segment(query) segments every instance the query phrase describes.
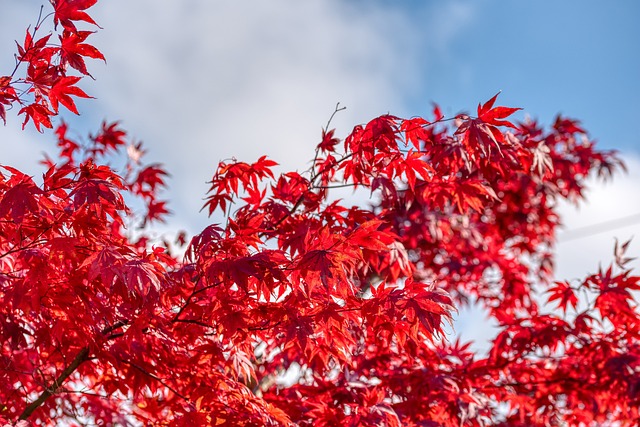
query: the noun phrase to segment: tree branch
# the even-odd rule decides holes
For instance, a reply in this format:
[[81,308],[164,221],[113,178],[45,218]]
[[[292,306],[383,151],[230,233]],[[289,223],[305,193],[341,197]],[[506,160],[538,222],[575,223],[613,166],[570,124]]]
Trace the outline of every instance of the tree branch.
[[52,395],[57,391],[57,390],[76,369],[84,362],[88,360],[89,350],[89,346],[82,348],[71,363],[71,364],[66,367],[54,382],[43,391],[37,399],[27,406],[18,418],[20,420],[25,420],[38,408]]
[[[19,420],[25,420],[51,396],[59,389],[66,380],[81,364],[89,359],[89,346],[84,346],[73,360],[62,372],[55,381],[42,392],[39,397],[25,408],[19,417]],[[110,326],[103,329],[101,333],[105,335],[119,328],[128,324],[128,320],[121,320]],[[114,334],[106,338],[111,339],[121,334]]]

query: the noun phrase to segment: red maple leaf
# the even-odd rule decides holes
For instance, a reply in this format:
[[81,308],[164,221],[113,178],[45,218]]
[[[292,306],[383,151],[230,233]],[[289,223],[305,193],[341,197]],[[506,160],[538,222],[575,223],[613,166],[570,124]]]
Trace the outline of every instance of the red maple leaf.
[[568,305],[573,307],[575,309],[578,303],[578,299],[574,291],[569,283],[565,281],[563,282],[558,281],[546,291],[550,293],[549,302],[558,301],[558,307],[566,312]]
[[41,131],[41,126],[48,128],[52,128],[51,118],[55,113],[47,108],[49,107],[42,104],[37,103],[33,103],[22,108],[19,112],[19,114],[25,114],[25,118],[22,126],[23,130],[30,119],[32,120],[37,130]]
[[[110,150],[115,150],[126,144],[126,137],[127,133],[120,126],[119,122],[114,122],[110,123],[103,121],[100,130],[97,135],[91,137],[96,147],[92,150],[97,154],[102,154]],[[140,151],[138,148],[138,154],[140,155]]]
[[[478,107],[477,117],[457,116],[457,132],[436,105],[431,120],[384,115],[358,127],[339,144],[334,130],[324,132],[307,171],[274,173],[275,163],[263,156],[253,163],[225,160],[215,171],[206,203],[212,211],[222,207],[221,225],[210,225],[192,239],[184,255],[146,223],[166,218],[169,203],[156,197],[167,176],[158,164],[143,165],[141,145],[127,145],[127,134],[118,123],[104,123],[96,135],[78,139],[64,122],[56,129],[57,152],[47,159],[41,187],[30,176],[6,165],[0,173],[0,399],[0,425],[57,425],[73,423],[76,417],[98,424],[307,426],[314,425],[565,425],[590,424],[637,425],[640,361],[639,278],[631,273],[625,244],[615,249],[615,264],[574,285],[553,279],[553,249],[559,222],[557,202],[581,200],[590,173],[608,174],[621,164],[612,153],[597,151],[576,120],[558,118],[548,132],[534,122],[515,124],[507,120],[517,109],[495,105],[497,95]],[[0,78],[0,117],[4,120],[4,107],[15,103],[38,130],[50,125],[61,104],[77,114],[73,96],[87,97],[67,70],[87,74],[85,58],[105,59],[97,49],[85,42],[90,32],[77,30],[78,22],[95,23],[85,12],[96,0],[54,0],[54,23],[62,26],[61,47],[30,31],[18,49],[16,75]],[[471,304],[485,310],[500,329],[488,353],[474,352],[471,345],[440,339],[455,307]],[[365,186],[375,192],[370,205],[337,198],[333,188]],[[278,382],[292,373],[299,376],[286,385]],[[123,177],[108,164],[123,164]],[[538,290],[549,295],[548,302],[537,298]],[[560,304],[560,315],[545,303]]]
[[99,50],[93,46],[84,42],[93,32],[87,31],[69,32],[66,29],[60,37],[61,44],[60,53],[61,63],[63,66],[67,64],[85,75],[89,75],[85,62],[85,57],[104,60],[106,59]]
[[34,64],[39,60],[43,60],[48,63],[54,53],[55,49],[51,47],[47,47],[47,43],[52,34],[44,36],[36,41],[34,41],[32,33],[27,29],[23,45],[16,42],[18,50],[18,60]]
[[72,95],[84,98],[92,98],[75,85],[81,78],[73,76],[74,77],[62,77],[52,86],[48,93],[48,96],[51,102],[51,105],[55,113],[57,113],[59,103],[63,105],[75,114],[79,114],[76,106],[71,96]]
[[151,164],[142,169],[138,174],[134,184],[134,190],[137,191],[144,196],[152,196],[156,192],[158,188],[166,185],[163,177],[168,175],[166,171],[158,164]]
[[326,151],[335,151],[335,146],[340,143],[340,139],[335,137],[335,128],[327,132],[323,129],[322,136],[322,142],[318,146],[319,149]]
[[56,27],[59,23],[67,30],[73,32],[77,32],[77,29],[73,21],[83,21],[97,26],[96,22],[83,10],[85,10],[93,6],[98,0],[51,0],[54,7],[54,24]]
[[521,108],[514,108],[501,106],[493,107],[494,104],[497,98],[500,93],[498,93],[484,104],[479,104],[477,110],[478,118],[485,123],[496,126],[505,126],[513,128],[517,128],[514,124],[504,119],[508,117],[517,111],[521,110]]
[[145,222],[156,221],[165,222],[165,216],[172,212],[167,208],[167,201],[157,201],[153,200],[149,202],[147,209],[147,213],[145,217]]
[[505,142],[505,138],[502,132],[498,128],[498,126],[504,126],[515,128],[516,126],[504,119],[520,109],[521,108],[501,107],[503,106],[493,107],[499,93],[483,104],[479,104],[477,111],[478,116],[475,120],[464,115],[458,116],[462,123],[455,134],[462,134],[465,147],[474,155],[481,153],[483,157],[487,158],[491,155],[492,147],[496,147],[498,152],[501,152],[501,147]]
[[4,77],[0,77],[0,120],[1,118],[6,125],[6,112],[5,105],[13,105],[11,104],[19,99],[15,90],[11,85],[11,77],[7,76],[2,76]]
[[43,194],[42,190],[36,186],[32,179],[14,168],[2,166],[13,174],[8,183],[10,187],[0,198],[0,219],[8,216],[16,223],[22,222],[26,214],[34,214],[39,211],[40,207],[38,200],[39,196]]

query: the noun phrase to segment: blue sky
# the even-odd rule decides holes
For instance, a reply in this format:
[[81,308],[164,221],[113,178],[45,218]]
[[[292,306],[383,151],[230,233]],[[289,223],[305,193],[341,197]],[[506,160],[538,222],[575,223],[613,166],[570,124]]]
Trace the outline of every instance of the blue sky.
[[636,152],[640,150],[640,132],[633,126],[640,114],[640,2],[634,1],[511,1],[481,0],[470,2],[447,2],[456,6],[443,13],[441,1],[380,2],[381,5],[392,5],[406,13],[414,27],[416,38],[428,37],[421,24],[431,25],[430,16],[437,13],[455,35],[435,56],[430,51],[412,52],[419,57],[427,83],[409,98],[408,109],[418,112],[427,100],[436,100],[452,112],[502,90],[501,100],[508,105],[520,106],[532,115],[547,123],[559,112],[579,118],[604,147]]
[[637,152],[640,148],[640,132],[633,127],[640,115],[640,6],[638,1],[540,1],[536,2],[506,1],[481,1],[475,4],[477,13],[452,44],[449,63],[437,64],[427,68],[443,85],[429,91],[432,96],[452,105],[471,103],[474,98],[486,97],[487,92],[498,88],[503,90],[503,100],[510,105],[517,105],[548,123],[556,113],[560,112],[580,118],[591,133],[603,146]]
[[[580,212],[563,207],[567,228],[576,228],[640,212],[640,133],[638,129],[640,107],[640,1],[625,1],[402,1],[326,0],[292,1],[136,0],[101,0],[93,9],[93,15],[103,29],[93,36],[93,43],[106,55],[107,65],[93,60],[89,67],[96,81],[85,79],[81,87],[97,99],[78,101],[82,117],[65,116],[81,134],[96,129],[103,119],[120,120],[135,140],[143,140],[149,152],[147,160],[164,163],[172,174],[168,196],[175,214],[166,229],[183,228],[195,233],[212,220],[199,213],[207,181],[219,160],[234,156],[249,162],[266,153],[287,169],[305,170],[322,128],[337,102],[348,107],[333,122],[343,137],[354,125],[388,112],[402,116],[427,115],[436,100],[447,115],[472,109],[501,90],[500,104],[521,107],[530,115],[548,124],[558,111],[580,119],[601,147],[621,150],[631,170],[607,186],[597,184]],[[637,223],[615,231],[558,245],[559,277],[577,277],[596,268],[599,260],[610,261],[614,234],[624,239],[640,231]],[[41,152],[48,150],[54,139],[36,135],[34,130],[20,131],[20,120],[10,114],[7,126],[0,128],[0,163],[12,164],[36,175]],[[36,19],[42,0],[0,0],[0,76],[11,72],[16,39],[22,39],[26,27]]]

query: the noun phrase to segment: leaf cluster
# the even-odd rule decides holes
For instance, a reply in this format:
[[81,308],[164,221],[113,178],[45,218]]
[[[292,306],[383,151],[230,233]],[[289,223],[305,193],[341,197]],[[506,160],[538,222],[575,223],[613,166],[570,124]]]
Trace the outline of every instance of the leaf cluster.
[[[0,170],[0,421],[9,425],[119,425],[338,426],[637,425],[640,390],[639,314],[636,299],[640,281],[628,268],[627,243],[615,248],[615,264],[577,282],[558,281],[553,275],[553,247],[560,222],[556,207],[561,200],[580,201],[590,174],[606,177],[622,165],[614,153],[598,151],[576,120],[559,117],[548,130],[534,121],[518,122],[509,119],[518,109],[495,105],[498,95],[478,106],[476,118],[463,113],[448,120],[436,106],[429,118],[384,115],[357,127],[342,140],[325,128],[308,171],[278,171],[276,162],[263,156],[254,162],[224,161],[214,170],[203,208],[220,221],[188,239],[183,233],[173,242],[155,236],[152,225],[168,216],[167,202],[160,198],[168,174],[161,165],[143,163],[144,151],[118,124],[105,122],[83,141],[72,137],[64,121],[56,125],[57,156],[43,160],[48,168],[40,185],[30,176],[6,164]],[[77,112],[71,96],[86,96],[76,85],[81,77],[65,74],[71,68],[86,76],[85,57],[104,59],[75,24],[96,25],[86,11],[96,0],[53,0],[53,25],[61,27],[60,45],[48,44],[51,36],[35,37],[42,20],[18,47],[17,64],[27,66],[27,76],[0,79],[0,105],[20,104],[27,120],[48,128],[60,105]],[[469,343],[447,341],[444,331],[458,308],[470,303],[484,307],[500,328],[488,354],[473,353]],[[332,189],[346,187],[370,193],[371,205],[359,207],[332,197]]]

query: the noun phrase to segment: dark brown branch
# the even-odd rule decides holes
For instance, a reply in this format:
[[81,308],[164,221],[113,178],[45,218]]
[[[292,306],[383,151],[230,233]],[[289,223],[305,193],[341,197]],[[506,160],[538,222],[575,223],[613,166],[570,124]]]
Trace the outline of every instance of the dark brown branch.
[[120,320],[113,324],[113,325],[106,327],[105,328],[101,330],[101,334],[106,335],[120,328],[129,324],[129,320]]
[[[62,372],[55,381],[42,392],[38,398],[26,407],[19,417],[20,420],[25,420],[50,397],[56,392],[73,372],[84,362],[90,359],[89,356],[89,347],[87,346],[82,348],[73,360]],[[128,324],[128,320],[121,320],[112,325],[105,328],[100,332],[104,335],[106,335]],[[107,340],[112,339],[122,335],[121,332],[107,336]]]
[[179,321],[179,317],[187,307],[192,301],[195,296],[196,295],[207,290],[215,287],[221,284],[223,281],[219,281],[201,288],[195,289],[200,281],[201,275],[197,280],[193,290],[179,310],[175,315],[171,322]]
[[182,323],[193,324],[208,328],[213,328],[213,326],[201,321],[194,319],[173,319],[172,322],[177,323]]
[[281,324],[283,320],[281,320],[272,324],[268,324],[263,326],[258,326],[248,327],[247,330],[252,332],[257,331],[263,331],[271,329]]
[[19,420],[25,420],[51,396],[57,391],[71,374],[84,362],[88,360],[89,350],[89,346],[82,348],[71,363],[65,368],[55,381],[42,392],[38,398],[26,407],[19,417]]

